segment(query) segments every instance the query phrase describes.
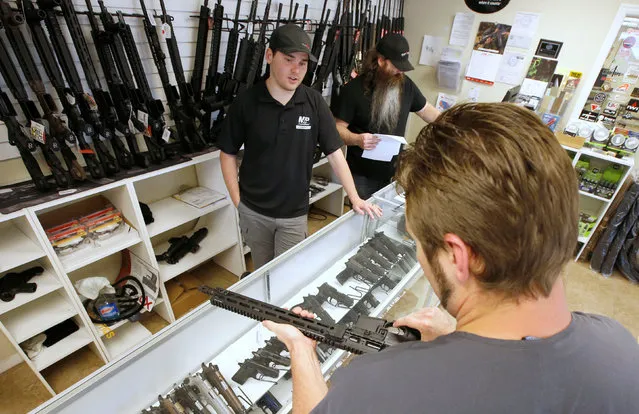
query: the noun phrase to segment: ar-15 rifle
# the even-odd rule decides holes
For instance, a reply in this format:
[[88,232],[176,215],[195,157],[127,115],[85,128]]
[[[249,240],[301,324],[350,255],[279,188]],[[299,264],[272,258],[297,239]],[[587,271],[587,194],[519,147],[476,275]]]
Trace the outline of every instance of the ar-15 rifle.
[[[15,54],[21,69],[28,83],[35,95],[42,109],[44,118],[49,127],[47,133],[57,141],[57,148],[51,147],[54,152],[59,150],[67,167],[67,171],[54,173],[59,186],[64,187],[71,185],[71,178],[78,180],[86,180],[86,173],[77,160],[75,155],[68,146],[67,143],[75,144],[75,137],[56,114],[57,108],[51,96],[46,93],[43,82],[25,38],[20,28],[25,19],[20,13],[13,11],[7,1],[0,1],[0,18],[10,45]],[[9,84],[11,90],[20,104],[28,119],[34,121],[40,116],[32,102],[28,100],[28,96],[15,96],[22,94]],[[18,74],[12,60],[8,57],[8,53],[3,53],[9,59],[1,64],[6,69],[2,72],[6,82],[14,83],[17,79],[10,79]],[[61,166],[53,165],[47,160],[52,170]],[[6,51],[6,46],[2,46]],[[17,82],[21,82],[18,77]],[[20,88],[24,89],[21,84]]]
[[[114,115],[109,118],[111,122],[110,126],[116,133],[112,141],[114,146],[125,147],[117,134],[121,134],[126,138],[135,157],[136,163],[145,169],[148,165],[148,154],[141,154],[135,137],[128,125],[129,121],[140,123],[137,119],[132,118],[133,110],[128,91],[136,89],[128,71],[129,82],[126,86],[118,73],[114,56],[119,52],[122,58],[124,54],[123,47],[119,39],[99,28],[98,22],[93,12],[90,0],[86,0],[88,18],[91,28],[91,34],[112,100],[115,111]],[[121,167],[127,169],[133,167],[134,157],[125,150],[116,152],[116,157]],[[121,64],[126,65],[126,58]]]
[[291,311],[223,289],[200,286],[199,290],[211,296],[211,304],[245,316],[258,321],[269,320],[278,323],[291,324],[300,330],[305,336],[323,343],[357,354],[379,351],[387,347],[404,341],[419,340],[420,336],[419,332],[411,328],[406,327],[392,328],[392,323],[380,318],[361,316],[351,328],[341,324],[334,324],[305,318]]
[[35,266],[20,272],[12,272],[7,274],[0,278],[0,299],[5,302],[12,301],[17,293],[32,293],[36,291],[37,287],[37,283],[28,283],[32,278],[43,273],[44,269],[39,266]]
[[220,77],[218,91],[219,96],[217,100],[225,105],[228,105],[234,97],[237,91],[238,82],[234,75],[234,70],[238,44],[239,36],[239,17],[241,2],[241,0],[238,0],[237,2],[233,24],[233,28],[230,30],[227,42],[227,50],[224,65],[224,71]]
[[[12,62],[4,41],[0,37],[0,71],[5,82],[14,96],[28,121],[33,121],[40,122],[40,115],[34,102],[30,100],[22,82],[19,77],[15,67]],[[58,141],[54,138],[46,137],[44,142],[38,141],[37,144],[40,147],[46,162],[58,187],[66,188],[71,185],[72,179],[69,173],[62,164],[56,154],[61,150]],[[43,187],[46,179],[40,180]],[[5,103],[10,103],[7,97]],[[26,147],[30,144],[25,143]],[[32,169],[36,174],[38,172]],[[14,136],[19,139],[19,136]]]
[[193,91],[194,98],[196,102],[200,102],[205,57],[209,26],[209,18],[211,11],[208,5],[208,0],[204,0],[204,4],[200,6],[200,9],[198,19],[198,27],[196,41],[196,48],[190,84]]
[[74,9],[66,8],[65,18],[83,68],[87,82],[93,94],[97,93],[96,100],[84,92],[76,64],[64,37],[58,20],[56,8],[62,4],[66,4],[64,0],[37,0],[40,10],[44,12],[44,20],[50,40],[60,66],[69,86],[68,94],[74,98],[80,110],[82,120],[87,123],[84,134],[92,142],[105,175],[112,175],[120,170],[116,160],[110,152],[105,142],[113,139],[113,132],[104,125],[98,111],[99,105],[108,108],[110,97],[102,95],[102,91],[79,25]]
[[[91,118],[93,124],[98,132],[98,137],[93,140],[109,140],[115,154],[115,159],[108,157],[106,153],[98,153],[104,156],[102,162],[108,175],[119,171],[119,163],[121,159],[127,165],[132,165],[133,161],[130,153],[126,150],[122,141],[115,135],[114,131],[119,121],[117,111],[109,93],[102,88],[95,68],[80,24],[72,0],[56,0],[60,6],[85,75],[86,80],[95,100],[88,100],[88,110],[85,110],[87,116]],[[42,3],[41,8],[46,5],[50,7],[51,0],[37,0]],[[94,115],[99,114],[99,119]],[[54,19],[56,14],[52,14]]]
[[[148,87],[148,83],[144,75],[135,42],[131,43],[132,35],[129,27],[120,14],[117,23],[106,8],[103,1],[97,0],[101,10],[100,17],[104,28],[105,42],[110,48],[112,57],[124,87],[119,93],[124,97],[124,101],[118,104],[118,115],[122,123],[126,123],[130,125],[143,135],[148,152],[140,152],[135,134],[130,127],[124,129],[124,133],[136,160],[136,164],[143,167],[148,163],[148,159],[155,163],[160,163],[164,158],[163,150],[164,142],[161,129],[164,123],[162,118],[163,108],[160,103],[161,113],[156,109],[153,113],[148,107],[150,91],[143,92],[141,88]],[[106,59],[111,71],[113,67],[107,54]],[[113,76],[114,84],[117,83],[117,76]],[[151,100],[150,105],[159,105]],[[136,71],[141,73],[134,75]]]
[[117,11],[118,21],[121,28],[119,34],[129,61],[130,66],[144,104],[143,111],[149,114],[149,120],[148,120],[150,131],[145,131],[144,135],[152,162],[159,163],[168,158],[172,158],[177,155],[178,151],[174,144],[166,144],[165,140],[162,138],[165,130],[164,107],[161,100],[154,98],[146,76],[130,25],[125,22],[124,17],[121,11]]
[[251,7],[247,21],[245,36],[240,40],[237,59],[233,77],[238,84],[237,91],[238,94],[246,89],[245,85],[252,57],[256,46],[256,42],[253,38],[257,6],[257,0],[252,0]]
[[239,363],[240,369],[232,376],[232,380],[242,386],[250,377],[261,381],[264,377],[269,377],[275,379],[277,379],[280,373],[279,370],[268,365],[269,364],[264,365],[256,361],[255,358],[251,358]]
[[31,0],[17,0],[18,7],[24,11],[27,24],[30,30],[35,47],[46,73],[58,96],[63,106],[63,111],[67,116],[69,124],[77,139],[80,150],[91,176],[96,179],[104,177],[104,170],[94,150],[85,139],[85,135],[92,135],[93,127],[84,120],[73,95],[69,100],[70,94],[65,86],[64,79],[54,55],[53,48],[42,27],[41,22],[46,18],[46,13],[42,10],[36,10]]
[[32,152],[36,151],[37,147],[34,142],[23,132],[22,127],[18,122],[16,118],[17,115],[6,93],[0,90],[0,120],[4,122],[7,129],[9,143],[17,148],[20,154],[22,160],[37,190],[42,192],[46,191],[50,188],[49,184]]
[[207,382],[217,390],[231,408],[235,414],[245,414],[247,410],[219,370],[218,365],[209,364],[208,366],[202,363],[202,373]]
[[208,229],[204,227],[196,231],[191,237],[183,236],[169,239],[170,246],[166,252],[160,255],[156,255],[156,259],[159,261],[165,261],[170,264],[178,263],[187,253],[196,253],[200,247],[200,242],[208,235]]
[[221,3],[221,0],[218,0],[213,12],[213,27],[210,51],[209,67],[207,73],[205,87],[201,101],[201,106],[204,112],[201,124],[203,137],[209,142],[214,141],[215,135],[211,129],[213,125],[212,115],[214,112],[223,108],[224,102],[217,98],[220,94],[221,75],[218,71],[220,48],[222,33],[223,18],[224,8]]
[[257,40],[251,58],[245,83],[239,86],[241,90],[251,87],[255,82],[259,75],[260,75],[266,47],[266,31],[268,23],[268,18],[271,4],[271,0],[267,0],[263,18]]
[[[166,43],[178,88],[180,97],[180,101],[185,112],[190,118],[193,123],[195,119],[201,120],[202,115],[194,100],[193,91],[190,84],[186,81],[183,68],[179,49],[172,22],[173,16],[168,15],[166,9],[164,0],[160,0],[162,15],[161,19],[163,23],[168,26],[168,30],[165,36]],[[192,133],[192,138],[195,148],[198,150],[204,149],[207,145],[202,136],[197,128]]]
[[[162,50],[156,28],[155,18],[147,11],[144,0],[140,0],[141,7],[143,11],[144,17],[143,23],[145,32],[160,79],[168,102],[172,117],[175,123],[177,136],[185,152],[190,153],[203,149],[206,145],[199,132],[194,118],[190,115],[190,111],[186,104],[189,97],[184,97],[184,102],[181,98],[176,87],[170,83],[168,72],[166,66],[166,56]],[[180,75],[184,78],[183,70],[179,69]],[[177,76],[178,70],[173,66]],[[173,33],[170,26],[171,37]],[[169,16],[164,16],[168,20]],[[179,64],[181,67],[181,60]]]
[[[324,0],[321,17],[320,18],[319,23],[315,31],[311,48],[311,53],[318,59],[320,58],[324,34],[327,26],[330,14],[330,9],[327,10],[327,4],[328,0]],[[313,62],[309,60],[308,65],[307,72],[304,78],[303,83],[308,86],[312,84],[317,62]]]
[[315,79],[312,85],[313,88],[321,92],[325,85],[329,75],[333,72],[336,64],[340,40],[340,36],[341,30],[339,25],[340,7],[341,5],[338,1],[338,4],[332,25],[331,26],[327,33],[326,43],[322,57],[321,63],[317,67]]

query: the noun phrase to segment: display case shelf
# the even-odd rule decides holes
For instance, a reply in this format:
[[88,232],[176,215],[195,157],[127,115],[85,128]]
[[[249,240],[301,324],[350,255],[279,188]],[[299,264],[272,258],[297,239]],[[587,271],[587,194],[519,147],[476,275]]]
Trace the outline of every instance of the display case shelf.
[[[128,319],[124,319],[115,323],[112,325],[108,326],[104,324],[94,323],[94,326],[100,337],[103,337],[107,332],[116,330],[130,321]],[[154,308],[160,304],[164,302],[164,299],[160,297],[155,302]],[[147,312],[146,308],[143,308],[140,313],[142,314]]]
[[152,336],[151,332],[145,328],[142,324],[138,322],[128,323],[115,330],[115,335],[110,338],[104,339],[104,343],[111,360],[118,358],[118,357],[146,339]]
[[195,207],[171,197],[167,197],[149,205],[154,217],[155,221],[146,227],[150,237],[152,237],[213,212],[231,204],[228,199],[224,199],[202,208]]
[[67,255],[59,256],[61,262],[66,273],[69,273],[88,265],[113,254],[139,243],[141,240],[137,231],[132,227],[127,224],[125,228],[120,232],[106,239],[98,241],[94,244],[84,247]]
[[337,191],[342,189],[342,185],[335,183],[329,182],[325,189],[311,197],[308,204],[312,204],[321,199]]
[[0,317],[0,319],[7,329],[18,343],[22,342],[71,317],[77,314],[75,308],[69,303],[68,299],[59,292],[52,292],[52,293],[36,300],[30,302],[19,308],[5,314]]
[[2,237],[0,237],[0,272],[5,272],[27,263],[37,260],[45,256],[44,250],[36,243],[28,237],[17,227],[12,223],[8,223],[0,229],[2,233]]
[[0,316],[10,311],[37,299],[46,295],[62,287],[62,285],[55,275],[49,271],[45,271],[40,275],[38,275],[29,280],[30,283],[36,283],[37,287],[35,292],[31,293],[17,293],[15,297],[12,301],[6,302],[0,301]]
[[598,196],[594,194],[590,193],[580,190],[579,193],[584,196],[590,198],[601,201],[606,203],[610,203],[611,200],[603,197]]
[[[237,244],[237,240],[230,240],[216,237],[210,234],[201,241],[199,250],[195,253],[187,253],[178,263],[170,264],[163,262],[158,262],[161,280],[165,282],[189,270],[210,259]],[[154,247],[155,254],[159,255],[167,251],[170,245],[168,241]],[[195,232],[192,231],[186,234],[190,237]]]
[[77,331],[64,338],[52,346],[44,349],[40,354],[35,357],[32,361],[38,371],[41,371],[83,347],[89,344],[94,340],[92,336],[84,327],[80,327]]

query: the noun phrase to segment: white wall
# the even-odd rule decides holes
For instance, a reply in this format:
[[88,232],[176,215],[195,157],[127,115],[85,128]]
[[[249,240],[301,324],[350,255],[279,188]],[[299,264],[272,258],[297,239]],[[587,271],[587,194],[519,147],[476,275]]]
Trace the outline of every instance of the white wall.
[[[527,53],[526,69],[541,38],[564,42],[559,58],[558,70],[571,70],[583,72],[586,79],[593,70],[593,64],[609,31],[612,22],[621,4],[639,4],[639,0],[535,0],[510,0],[509,5],[499,12],[487,15],[475,14],[475,22],[472,32],[473,38],[481,21],[485,21],[512,24],[517,12],[532,12],[541,14],[538,31],[531,48]],[[411,60],[417,69],[408,75],[415,81],[430,102],[435,103],[439,92],[449,93],[458,96],[460,101],[466,100],[468,91],[472,87],[477,85],[480,89],[479,100],[484,102],[501,101],[505,93],[511,86],[497,83],[493,87],[463,80],[460,92],[455,93],[438,88],[434,67],[417,65],[423,37],[424,35],[441,36],[448,42],[453,21],[456,12],[472,12],[466,6],[464,0],[406,0],[405,8],[406,24],[406,36],[411,46]],[[407,131],[407,139],[412,142],[425,123],[412,115]],[[463,53],[462,72],[464,74],[472,49],[473,39],[469,39],[469,43]],[[580,89],[592,87],[582,80]],[[566,110],[566,117],[572,112],[572,106]]]

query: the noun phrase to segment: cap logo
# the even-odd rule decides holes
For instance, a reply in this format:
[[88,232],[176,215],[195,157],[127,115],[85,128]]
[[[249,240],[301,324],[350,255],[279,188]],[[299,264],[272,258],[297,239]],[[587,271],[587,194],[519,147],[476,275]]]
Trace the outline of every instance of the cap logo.
[[409,52],[405,52],[400,55],[403,57],[407,57],[409,56]]
[[307,43],[302,43],[302,44],[306,49],[310,49],[310,45]]

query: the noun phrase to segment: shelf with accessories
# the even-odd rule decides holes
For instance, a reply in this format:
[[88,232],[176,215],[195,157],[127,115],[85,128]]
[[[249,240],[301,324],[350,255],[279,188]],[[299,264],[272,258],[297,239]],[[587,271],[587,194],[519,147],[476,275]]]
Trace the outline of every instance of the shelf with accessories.
[[615,152],[589,146],[584,146],[585,138],[571,137],[562,133],[556,133],[563,148],[571,155],[573,165],[576,169],[579,181],[580,209],[578,245],[575,260],[579,260],[586,247],[619,191],[634,167],[634,158],[629,156],[618,157]]
[[[18,292],[11,302],[0,301],[0,328],[22,360],[27,363],[52,396],[57,393],[39,372],[48,367],[47,376],[59,369],[57,362],[87,346],[107,365],[140,346],[164,325],[170,325],[177,322],[166,291],[163,275],[168,280],[208,260],[212,259],[239,277],[246,270],[239,239],[236,211],[227,195],[219,164],[219,151],[212,151],[195,157],[187,161],[53,199],[7,215],[0,215],[0,229],[3,235],[0,245],[0,281],[30,268],[41,266],[44,270],[28,281],[37,285],[35,292],[29,293]],[[91,319],[95,311],[79,293],[75,285],[79,280],[97,276],[104,276],[109,284],[113,284],[126,268],[122,261],[123,252],[129,252],[145,264],[140,269],[147,269],[149,280],[153,278],[153,268],[157,282],[157,298],[146,296],[141,313],[153,312],[148,330],[144,325],[147,318],[134,322],[124,319],[109,325]],[[189,233],[197,223],[204,223],[210,232],[198,254],[190,253],[176,265],[170,265],[156,260],[154,247],[159,249],[171,237]],[[77,330],[31,359],[20,346],[21,342],[38,334],[59,322],[70,319],[76,323]],[[180,191],[191,187],[204,187],[217,192],[221,199],[201,209],[172,197]],[[103,215],[90,226],[79,218],[113,207],[119,213],[101,222]],[[146,211],[140,202],[147,203],[155,220],[147,226],[145,222]],[[78,220],[60,232],[46,232],[50,228]]]

